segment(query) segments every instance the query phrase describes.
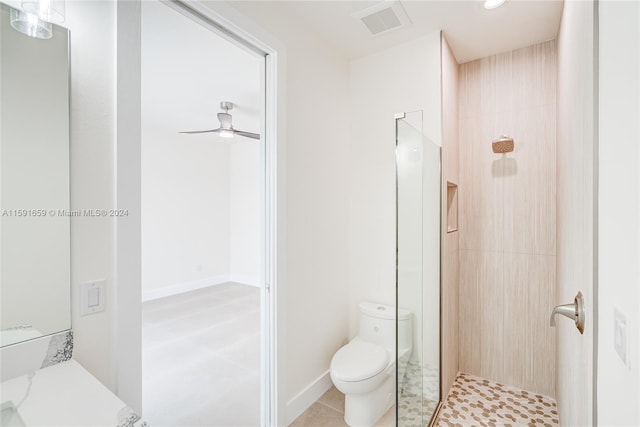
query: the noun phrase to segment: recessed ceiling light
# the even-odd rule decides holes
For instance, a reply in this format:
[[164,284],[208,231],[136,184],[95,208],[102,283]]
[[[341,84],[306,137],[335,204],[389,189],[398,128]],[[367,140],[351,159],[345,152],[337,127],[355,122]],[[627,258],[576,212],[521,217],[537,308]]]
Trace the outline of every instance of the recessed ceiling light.
[[487,9],[494,9],[502,5],[506,0],[486,0],[484,3],[484,8]]

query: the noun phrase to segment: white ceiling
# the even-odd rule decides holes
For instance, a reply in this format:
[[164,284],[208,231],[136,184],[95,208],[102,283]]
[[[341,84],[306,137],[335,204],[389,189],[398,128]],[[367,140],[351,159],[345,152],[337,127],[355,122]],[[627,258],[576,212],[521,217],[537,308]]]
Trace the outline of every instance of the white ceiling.
[[204,141],[219,138],[218,134],[178,135],[177,131],[214,129],[219,127],[217,116],[220,101],[230,101],[237,105],[231,112],[235,129],[260,133],[260,94],[261,58],[233,44],[167,6],[156,1],[142,1],[142,120],[143,132],[152,130],[155,135],[162,134],[171,135],[182,140]]
[[421,36],[434,31],[443,30],[450,45],[460,63],[527,46],[540,42],[556,38],[558,31],[563,4],[562,0],[507,0],[505,4],[497,9],[487,10],[483,8],[483,2],[479,0],[448,0],[444,1],[416,0],[402,0],[402,4],[412,23],[407,27],[376,36],[372,36],[361,22],[351,17],[351,14],[381,2],[364,0],[360,1],[287,1],[283,3],[305,22],[316,30],[323,38],[350,58],[359,58]]
[[[217,114],[221,100],[234,102],[237,107],[232,111],[234,128],[260,133],[260,74],[261,58],[234,45],[161,3],[154,1],[143,1],[142,6],[142,52],[143,128],[175,135],[178,131],[213,129],[218,127]],[[364,56],[434,31],[443,30],[459,62],[463,62],[529,45],[556,37],[562,8],[562,0],[508,0],[501,8],[486,11],[479,0],[450,0],[446,1],[402,0],[404,7],[412,22],[410,26],[377,36],[371,36],[361,22],[351,17],[352,13],[379,3],[381,1],[317,1],[282,1],[294,17],[305,22],[338,50],[351,59]],[[214,134],[179,136],[201,140],[219,137]]]

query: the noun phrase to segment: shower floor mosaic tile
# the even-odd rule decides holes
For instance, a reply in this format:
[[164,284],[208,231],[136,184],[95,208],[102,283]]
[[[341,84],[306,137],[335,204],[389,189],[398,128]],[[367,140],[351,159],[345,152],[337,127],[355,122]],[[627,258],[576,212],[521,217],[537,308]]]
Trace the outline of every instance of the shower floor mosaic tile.
[[407,365],[402,386],[398,404],[398,426],[403,427],[421,427],[428,424],[437,406],[439,391],[439,372],[437,367],[423,366],[417,361],[410,361]]
[[440,412],[436,427],[468,427],[472,426],[507,427],[525,426],[530,427],[542,426],[547,427],[557,427],[559,422],[557,409],[555,401],[551,398],[494,382],[465,373],[459,373],[453,386]]

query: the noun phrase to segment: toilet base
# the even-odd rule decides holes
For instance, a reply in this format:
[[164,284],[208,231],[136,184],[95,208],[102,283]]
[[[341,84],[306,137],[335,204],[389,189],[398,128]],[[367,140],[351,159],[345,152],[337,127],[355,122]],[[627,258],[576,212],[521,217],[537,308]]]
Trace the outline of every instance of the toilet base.
[[345,395],[345,422],[352,427],[371,427],[388,411],[395,402],[395,375],[388,375],[386,380],[378,387],[370,392],[362,394],[349,394]]

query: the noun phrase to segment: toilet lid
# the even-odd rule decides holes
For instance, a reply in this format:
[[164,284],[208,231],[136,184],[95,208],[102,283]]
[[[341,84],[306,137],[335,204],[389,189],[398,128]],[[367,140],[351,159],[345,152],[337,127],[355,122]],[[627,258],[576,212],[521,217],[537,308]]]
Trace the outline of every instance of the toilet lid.
[[388,354],[386,350],[379,346],[371,343],[359,341],[353,341],[342,348],[333,356],[331,367],[333,374],[338,378],[344,381],[361,381],[372,377],[383,371],[388,364]]

